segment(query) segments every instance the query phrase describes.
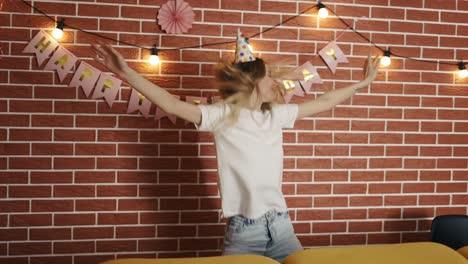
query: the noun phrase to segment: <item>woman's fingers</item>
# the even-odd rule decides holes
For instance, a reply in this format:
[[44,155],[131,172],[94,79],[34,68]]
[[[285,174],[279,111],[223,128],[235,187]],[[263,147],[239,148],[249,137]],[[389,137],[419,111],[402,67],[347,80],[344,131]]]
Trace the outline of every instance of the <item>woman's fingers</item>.
[[100,57],[97,55],[95,55],[94,58],[97,62],[104,66],[106,66],[102,58],[98,58]]
[[107,57],[107,52],[100,46],[93,44],[92,43],[92,47],[96,54],[102,57]]

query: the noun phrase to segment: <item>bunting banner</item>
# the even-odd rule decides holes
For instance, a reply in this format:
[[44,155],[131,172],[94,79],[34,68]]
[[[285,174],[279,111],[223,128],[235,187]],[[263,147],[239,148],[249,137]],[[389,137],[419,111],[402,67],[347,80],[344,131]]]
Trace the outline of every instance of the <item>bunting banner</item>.
[[[103,72],[92,66],[86,62],[81,61],[78,67],[75,71],[68,86],[82,89],[86,97],[95,99],[103,98],[110,108],[115,101],[122,84],[122,81],[111,74]],[[36,57],[38,65],[42,65],[50,57],[49,61],[45,65],[44,70],[53,70],[57,72],[60,82],[64,81],[66,77],[79,60],[75,55],[63,47],[53,38],[45,32],[41,30],[32,39],[23,50],[23,53],[34,53]],[[294,70],[295,75],[300,77],[286,77],[276,80],[284,86],[286,92],[283,96],[286,103],[289,103],[293,96],[303,96],[311,91],[313,84],[318,83],[323,83],[315,67],[308,61]],[[333,40],[324,48],[319,53],[332,71],[334,73],[339,62],[348,62],[342,51]],[[135,89],[133,88],[128,104],[127,113],[132,113],[137,111],[142,114],[145,118],[149,117],[152,104],[153,103]],[[156,120],[166,117],[174,124],[176,123],[176,116],[168,113],[156,106],[154,118]],[[194,104],[208,104],[207,97],[186,96],[185,101]],[[216,103],[222,100],[220,96],[211,96],[211,103]],[[180,96],[174,94],[174,97],[180,100]]]

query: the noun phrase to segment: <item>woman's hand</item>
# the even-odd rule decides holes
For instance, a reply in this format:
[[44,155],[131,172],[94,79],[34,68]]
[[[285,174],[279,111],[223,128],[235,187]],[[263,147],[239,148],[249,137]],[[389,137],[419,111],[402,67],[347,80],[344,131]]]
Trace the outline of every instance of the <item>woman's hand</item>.
[[121,78],[125,79],[127,74],[131,69],[127,64],[123,56],[110,45],[103,44],[97,45],[91,43],[92,49],[95,53],[93,58],[99,63]]
[[377,76],[380,65],[380,63],[381,57],[371,57],[371,52],[369,52],[368,58],[365,65],[363,69],[364,73],[364,77],[362,81],[361,82],[363,85],[365,87],[371,83],[376,77]]

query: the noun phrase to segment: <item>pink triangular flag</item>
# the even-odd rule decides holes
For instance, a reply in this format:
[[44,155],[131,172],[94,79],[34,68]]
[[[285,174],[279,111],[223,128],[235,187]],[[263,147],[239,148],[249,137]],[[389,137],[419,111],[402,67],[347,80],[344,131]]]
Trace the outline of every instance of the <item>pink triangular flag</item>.
[[333,41],[332,41],[324,47],[319,53],[322,58],[333,73],[337,72],[336,71],[337,64],[341,62],[344,63],[348,63],[348,61],[346,57],[342,51],[337,44]]
[[25,48],[24,47],[23,53],[34,53],[36,54],[36,58],[39,66],[49,57],[59,44],[59,43],[43,31],[41,29],[35,36],[28,44]]
[[310,91],[311,88],[313,83],[322,83],[322,82],[321,78],[317,72],[316,68],[308,61],[299,67],[296,71],[302,74],[304,79],[304,80],[300,81],[299,83],[306,93]]
[[132,91],[129,102],[127,112],[128,114],[137,110],[142,113],[145,118],[148,118],[150,110],[152,104],[151,101],[147,100],[144,96],[135,89],[132,89]]
[[122,83],[122,81],[109,74],[103,73],[101,73],[100,77],[96,85],[92,98],[95,99],[103,97],[107,103],[109,107],[112,107],[112,105],[115,100],[116,95],[117,95]]
[[69,87],[82,87],[86,97],[89,97],[91,92],[95,85],[101,73],[102,72],[87,63],[85,62],[81,62],[80,65],[76,71],[69,85]]
[[78,59],[76,56],[66,49],[60,46],[59,46],[55,53],[53,55],[44,68],[44,70],[56,70],[58,74],[61,83],[64,79],[71,69],[75,64]]

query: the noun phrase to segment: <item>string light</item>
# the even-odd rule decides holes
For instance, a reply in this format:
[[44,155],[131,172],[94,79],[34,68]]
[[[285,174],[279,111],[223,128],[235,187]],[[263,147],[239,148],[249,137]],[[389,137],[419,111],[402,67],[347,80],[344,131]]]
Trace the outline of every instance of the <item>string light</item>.
[[[330,9],[331,13],[350,29],[384,53],[384,56],[381,61],[381,64],[388,66],[391,62],[390,55],[396,57],[417,61],[432,63],[451,65],[458,65],[459,70],[458,74],[462,79],[468,77],[468,73],[466,66],[463,62],[458,63],[438,61],[427,60],[414,58],[400,55],[390,52],[390,49],[384,51],[384,50],[368,38],[356,30],[343,19]],[[298,14],[290,17],[269,28],[268,28],[249,37],[252,38],[274,29],[303,14],[314,8],[318,8],[319,10],[318,14],[320,18],[326,18],[329,12],[327,7],[318,0],[318,4],[305,9]],[[203,44],[198,46],[193,46],[159,49],[155,47],[151,49],[152,54],[149,59],[149,62],[153,65],[157,65],[159,62],[158,51],[166,51],[188,49],[199,48],[218,45],[235,43],[236,40],[232,41],[226,41]],[[63,36],[63,29],[65,25],[63,18],[59,23],[52,17],[45,13],[37,7],[26,1],[22,0],[22,2],[56,23],[57,23],[57,27],[52,33],[54,37],[58,39]],[[101,35],[97,33],[85,30],[68,25],[66,27],[85,33],[127,45],[133,47],[144,49],[148,49],[148,48],[140,45],[129,43],[124,41]],[[253,50],[252,46],[249,44],[249,49]]]
[[458,73],[460,78],[464,78],[468,77],[468,70],[467,70],[465,65],[462,60],[458,65],[459,69],[459,73]]
[[384,56],[381,60],[381,65],[385,67],[389,66],[391,63],[391,57],[390,59],[391,53],[389,48],[388,50],[384,51]]
[[323,3],[319,2],[318,1],[317,7],[319,8],[318,15],[321,18],[327,18],[328,16],[328,11],[326,7]]
[[158,49],[155,47],[154,46],[151,50],[152,53],[150,57],[149,58],[149,63],[154,66],[158,64],[159,64],[160,60],[158,54]]
[[63,36],[63,29],[65,25],[64,20],[63,18],[62,20],[58,22],[56,27],[53,31],[52,33],[53,37],[57,39],[61,39]]

